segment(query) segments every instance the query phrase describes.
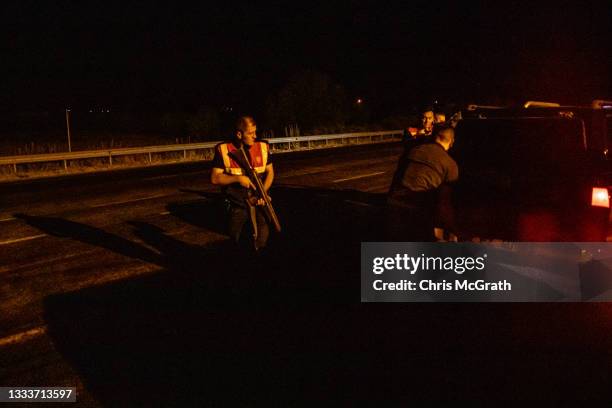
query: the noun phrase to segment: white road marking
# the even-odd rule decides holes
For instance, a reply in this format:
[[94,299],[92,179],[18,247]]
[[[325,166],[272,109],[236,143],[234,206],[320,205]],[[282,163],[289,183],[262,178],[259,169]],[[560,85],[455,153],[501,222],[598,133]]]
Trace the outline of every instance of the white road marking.
[[58,261],[65,261],[71,258],[81,256],[85,256],[96,251],[95,249],[66,255],[62,255],[55,257],[47,258],[37,261],[29,263],[21,263],[16,267],[13,265],[6,266],[4,267],[0,267],[0,274],[12,271],[12,270],[19,269],[31,268],[46,264],[49,264]]
[[0,347],[7,346],[12,344],[21,343],[35,337],[45,334],[47,330],[46,326],[40,326],[32,329],[11,335],[6,337],[0,338]]
[[387,193],[389,189],[389,186],[385,184],[386,185],[380,186],[382,185],[374,185],[367,188],[361,188],[360,191],[365,192],[369,192],[376,191],[380,193]]
[[163,179],[174,178],[180,176],[185,176],[197,174],[204,174],[209,173],[209,170],[198,170],[198,171],[183,173],[178,174],[174,174],[159,176],[154,177],[146,179],[147,180],[159,180]]
[[357,176],[346,178],[334,180],[331,182],[336,183],[352,180],[369,177],[378,175],[386,173],[384,172],[386,171],[381,171],[379,172],[371,173]]
[[296,177],[319,174],[324,173],[346,169],[355,168],[362,168],[365,166],[376,166],[376,165],[388,162],[388,159],[382,160],[374,160],[368,159],[366,160],[360,160],[356,162],[352,162],[348,164],[338,167],[338,164],[317,166],[299,170],[294,170],[275,175],[275,179],[280,178],[289,178]]
[[374,207],[374,205],[367,203],[350,200],[344,200],[345,203],[353,204],[355,205],[367,207]]
[[118,201],[99,204],[91,206],[91,208],[96,208],[109,206],[116,205],[125,204],[135,202],[148,200],[165,197],[173,195],[175,193],[170,193],[172,194],[162,194],[134,199],[122,201]]
[[17,219],[13,217],[9,217],[9,218],[0,219],[0,222],[4,222],[16,220]]
[[39,234],[41,235],[36,235],[27,237],[10,240],[4,241],[0,241],[0,245],[6,245],[14,243],[32,240],[40,238],[47,236],[47,234]]

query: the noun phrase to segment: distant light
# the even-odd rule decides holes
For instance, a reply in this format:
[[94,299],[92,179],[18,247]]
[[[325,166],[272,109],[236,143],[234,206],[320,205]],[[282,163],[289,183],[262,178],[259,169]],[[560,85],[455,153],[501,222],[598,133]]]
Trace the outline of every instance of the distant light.
[[591,205],[597,207],[610,208],[609,193],[607,188],[595,188],[595,186],[592,190],[592,200]]
[[91,113],[93,113],[93,110],[91,109],[88,111]]
[[360,104],[364,101],[360,98],[356,100],[357,105],[358,104]]

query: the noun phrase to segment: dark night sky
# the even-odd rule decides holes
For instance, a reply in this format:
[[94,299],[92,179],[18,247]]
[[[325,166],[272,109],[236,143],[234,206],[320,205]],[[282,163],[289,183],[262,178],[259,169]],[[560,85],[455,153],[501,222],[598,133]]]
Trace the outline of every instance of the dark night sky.
[[392,111],[434,98],[460,102],[491,102],[540,98],[570,103],[585,102],[595,97],[612,98],[612,84],[609,77],[612,66],[612,3],[574,4],[560,1],[535,7],[519,1],[488,6],[486,2],[449,6],[444,3],[412,2],[399,6],[381,2],[320,5],[279,2],[264,5],[221,1],[195,8],[182,5],[151,6],[147,2],[119,6],[104,2],[82,4],[75,2],[24,2],[0,6],[2,78],[0,106],[5,109],[31,109],[110,104],[121,109],[183,109],[206,105],[230,105],[257,112],[266,97],[278,90],[293,73],[309,68],[327,73],[353,96],[363,96],[374,109]]

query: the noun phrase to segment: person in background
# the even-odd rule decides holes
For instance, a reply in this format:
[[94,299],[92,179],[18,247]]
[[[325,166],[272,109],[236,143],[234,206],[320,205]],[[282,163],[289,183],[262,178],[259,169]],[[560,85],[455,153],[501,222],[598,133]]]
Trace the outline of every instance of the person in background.
[[421,121],[422,127],[418,131],[416,136],[431,136],[432,134],[435,117],[434,112],[432,108],[426,108],[422,114]]
[[421,116],[421,128],[411,127],[404,129],[403,137],[402,141],[403,145],[403,151],[398,162],[398,164],[391,183],[389,192],[391,191],[396,187],[399,182],[399,175],[403,173],[407,163],[407,156],[412,148],[421,144],[431,141],[431,137],[434,127],[435,114],[433,108],[427,105],[423,110]]
[[407,141],[413,140],[425,136],[431,136],[433,130],[434,120],[434,111],[432,107],[427,107],[422,111],[421,120],[421,127],[419,128],[410,127],[404,130],[404,140]]

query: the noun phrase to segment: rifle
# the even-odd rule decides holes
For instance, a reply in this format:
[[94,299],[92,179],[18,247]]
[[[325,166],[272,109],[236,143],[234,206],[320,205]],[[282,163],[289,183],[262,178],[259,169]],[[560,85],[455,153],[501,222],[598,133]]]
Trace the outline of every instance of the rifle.
[[251,165],[242,144],[240,146],[241,157],[238,157],[232,153],[229,153],[236,162],[240,165],[256,188],[257,197],[251,197],[255,198],[254,202],[249,200],[249,205],[254,206],[258,199],[263,199],[264,203],[264,212],[269,221],[273,224],[276,231],[281,233],[281,226],[277,216],[269,198],[265,191],[262,183],[254,168]]

